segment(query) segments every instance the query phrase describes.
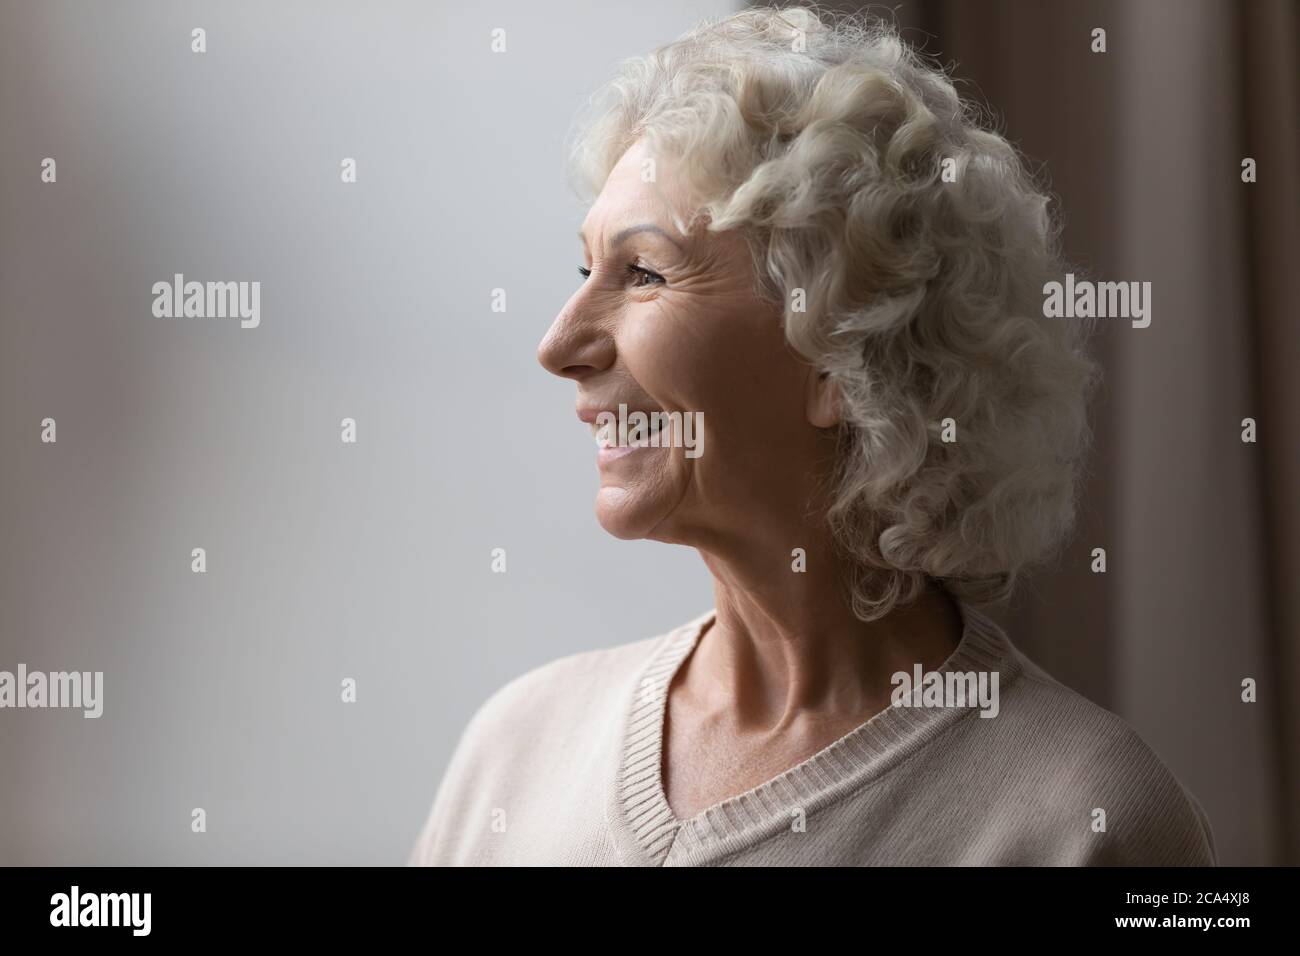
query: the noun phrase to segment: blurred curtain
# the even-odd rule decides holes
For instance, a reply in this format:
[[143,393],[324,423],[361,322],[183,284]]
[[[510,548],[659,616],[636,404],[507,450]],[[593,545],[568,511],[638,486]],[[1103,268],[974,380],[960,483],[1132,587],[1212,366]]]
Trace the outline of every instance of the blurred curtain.
[[[1150,0],[1140,3],[1015,0],[913,0],[898,5],[826,4],[847,11],[869,10],[899,23],[907,40],[952,67],[964,95],[991,106],[999,128],[1043,168],[1065,222],[1066,255],[1096,279],[1152,281],[1153,324],[1144,330],[1113,321],[1095,341],[1107,378],[1094,410],[1096,444],[1077,534],[1057,564],[1032,580],[1002,617],[1021,648],[1059,679],[1129,720],[1202,803],[1214,827],[1222,864],[1300,863],[1300,591],[1300,375],[1286,367],[1300,358],[1295,297],[1283,286],[1300,247],[1297,123],[1300,37],[1294,0]],[[1108,572],[1092,574],[1089,555],[1096,546],[1107,551]],[[1258,421],[1258,443],[1241,442],[1241,419]],[[1242,679],[1257,680],[1258,703],[1241,701]],[[1241,162],[1256,159],[1258,182],[1242,183]],[[1106,30],[1106,53],[1091,51],[1093,29]]]

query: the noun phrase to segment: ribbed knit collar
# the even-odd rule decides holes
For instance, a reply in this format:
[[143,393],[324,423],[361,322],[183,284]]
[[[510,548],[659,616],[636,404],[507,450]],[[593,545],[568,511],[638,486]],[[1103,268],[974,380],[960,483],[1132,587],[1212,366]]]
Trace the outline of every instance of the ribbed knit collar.
[[[631,690],[621,741],[621,758],[606,812],[621,858],[626,865],[702,864],[712,862],[791,826],[791,810],[797,806],[808,815],[851,794],[924,746],[976,707],[888,707],[829,746],[764,784],[714,805],[683,822],[674,815],[663,791],[661,770],[667,691],[677,671],[716,616],[713,609],[667,634],[654,648]],[[999,671],[1000,693],[1004,693],[1021,668],[1006,635],[991,618],[962,601],[963,638],[938,671]]]

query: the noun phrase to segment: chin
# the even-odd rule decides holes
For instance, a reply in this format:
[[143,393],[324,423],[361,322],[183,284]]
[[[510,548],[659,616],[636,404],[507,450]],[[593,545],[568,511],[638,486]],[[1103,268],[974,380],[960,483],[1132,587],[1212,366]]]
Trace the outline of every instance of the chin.
[[639,540],[647,538],[664,517],[663,510],[656,503],[622,487],[602,487],[598,493],[595,504],[596,517],[603,529],[612,536],[624,540]]

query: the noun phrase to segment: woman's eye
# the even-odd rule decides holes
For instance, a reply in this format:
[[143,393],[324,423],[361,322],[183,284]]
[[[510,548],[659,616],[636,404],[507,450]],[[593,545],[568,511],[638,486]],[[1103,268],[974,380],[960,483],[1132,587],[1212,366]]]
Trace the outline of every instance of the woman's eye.
[[[634,287],[642,287],[650,285],[661,284],[665,282],[662,276],[652,271],[633,264],[628,266],[628,271],[632,278]],[[585,279],[591,276],[593,270],[579,265],[578,272]]]
[[665,281],[662,276],[652,271],[635,265],[631,265],[628,270],[634,275],[634,280],[633,285],[637,287],[643,287],[648,285],[661,284]]

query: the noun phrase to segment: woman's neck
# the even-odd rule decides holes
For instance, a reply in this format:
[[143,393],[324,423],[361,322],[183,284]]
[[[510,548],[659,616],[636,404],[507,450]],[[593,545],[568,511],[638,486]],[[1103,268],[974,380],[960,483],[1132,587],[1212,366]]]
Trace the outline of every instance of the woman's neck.
[[842,584],[847,568],[827,541],[807,550],[805,570],[796,570],[798,558],[779,559],[772,570],[760,574],[751,558],[737,562],[709,554],[703,555],[715,579],[716,619],[679,676],[690,699],[730,708],[739,727],[760,730],[778,730],[808,711],[831,717],[860,716],[863,721],[888,706],[895,672],[912,670],[918,662],[925,671],[937,669],[956,648],[962,633],[962,616],[957,604],[942,588],[931,588],[915,601],[869,623],[859,620],[849,607]]

